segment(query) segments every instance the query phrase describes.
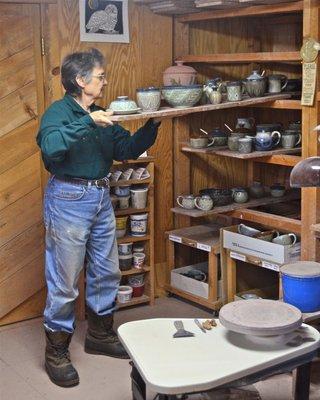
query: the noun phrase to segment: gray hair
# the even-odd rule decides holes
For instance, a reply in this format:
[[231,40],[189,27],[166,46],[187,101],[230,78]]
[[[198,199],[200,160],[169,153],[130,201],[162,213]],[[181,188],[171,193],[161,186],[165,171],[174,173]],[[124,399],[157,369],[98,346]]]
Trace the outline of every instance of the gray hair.
[[98,66],[102,67],[105,63],[105,58],[99,50],[92,48],[85,52],[77,52],[67,55],[64,59],[62,63],[61,70],[61,78],[63,86],[67,93],[75,97],[81,95],[82,89],[78,84],[76,80],[77,77],[82,77],[88,83],[91,79],[91,75],[94,67]]

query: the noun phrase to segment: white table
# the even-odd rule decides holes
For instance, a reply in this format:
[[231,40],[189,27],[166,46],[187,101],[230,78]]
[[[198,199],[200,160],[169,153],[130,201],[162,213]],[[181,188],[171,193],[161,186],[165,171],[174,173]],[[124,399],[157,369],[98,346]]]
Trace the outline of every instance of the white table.
[[295,399],[304,400],[309,398],[310,370],[310,363],[320,346],[320,334],[316,329],[304,324],[297,332],[303,339],[302,343],[295,347],[291,347],[284,343],[255,343],[246,336],[228,331],[216,320],[218,326],[205,333],[201,332],[192,319],[182,319],[185,329],[194,333],[195,337],[179,338],[173,338],[175,330],[173,323],[174,319],[150,319],[138,321],[128,322],[120,326],[118,330],[119,337],[132,359],[132,384],[134,400],[144,400],[146,396],[146,387],[160,394],[160,399],[175,399],[177,394],[201,392],[215,388],[235,385],[244,380],[243,384],[252,383],[279,372],[292,370],[298,368]]

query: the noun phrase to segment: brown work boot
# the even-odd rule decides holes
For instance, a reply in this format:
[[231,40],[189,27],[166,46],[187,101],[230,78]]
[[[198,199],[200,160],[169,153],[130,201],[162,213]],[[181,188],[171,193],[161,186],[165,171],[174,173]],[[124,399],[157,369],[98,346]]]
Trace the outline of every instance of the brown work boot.
[[45,368],[49,377],[53,383],[59,386],[66,387],[74,386],[79,384],[79,377],[77,372],[71,362],[68,348],[71,340],[72,334],[61,331],[51,332],[46,330],[46,340],[45,363]]
[[88,308],[87,312],[88,322],[88,328],[86,337],[85,342],[85,352],[90,354],[105,355],[112,357],[126,359],[130,358],[122,345],[119,340],[117,335],[113,329],[113,315],[108,315],[100,316],[96,314],[90,309]]

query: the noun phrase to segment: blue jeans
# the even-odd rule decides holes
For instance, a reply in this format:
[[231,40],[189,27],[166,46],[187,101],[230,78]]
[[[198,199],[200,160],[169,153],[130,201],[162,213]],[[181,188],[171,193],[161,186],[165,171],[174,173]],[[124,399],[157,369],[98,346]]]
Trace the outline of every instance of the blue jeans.
[[99,188],[93,185],[89,186],[63,182],[52,176],[49,181],[46,190],[44,204],[44,219],[46,230],[46,246],[45,269],[48,293],[44,317],[45,328],[52,331],[64,331],[72,333],[74,329],[74,304],[78,294],[77,280],[86,260],[86,303],[97,315],[104,315],[111,314],[115,308],[115,300],[121,276],[119,268],[117,245],[115,233],[115,217],[110,198],[110,188]]

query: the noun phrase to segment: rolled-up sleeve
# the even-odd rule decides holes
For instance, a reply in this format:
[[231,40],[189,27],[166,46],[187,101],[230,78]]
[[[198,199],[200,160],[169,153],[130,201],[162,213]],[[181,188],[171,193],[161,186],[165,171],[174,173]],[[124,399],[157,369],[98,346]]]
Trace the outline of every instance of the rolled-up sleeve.
[[141,154],[152,146],[156,140],[158,129],[160,122],[154,123],[152,119],[149,119],[143,127],[139,128],[132,136],[129,132],[119,125],[115,125],[113,128],[113,156],[114,160],[120,161],[125,160],[134,159],[138,158]]

